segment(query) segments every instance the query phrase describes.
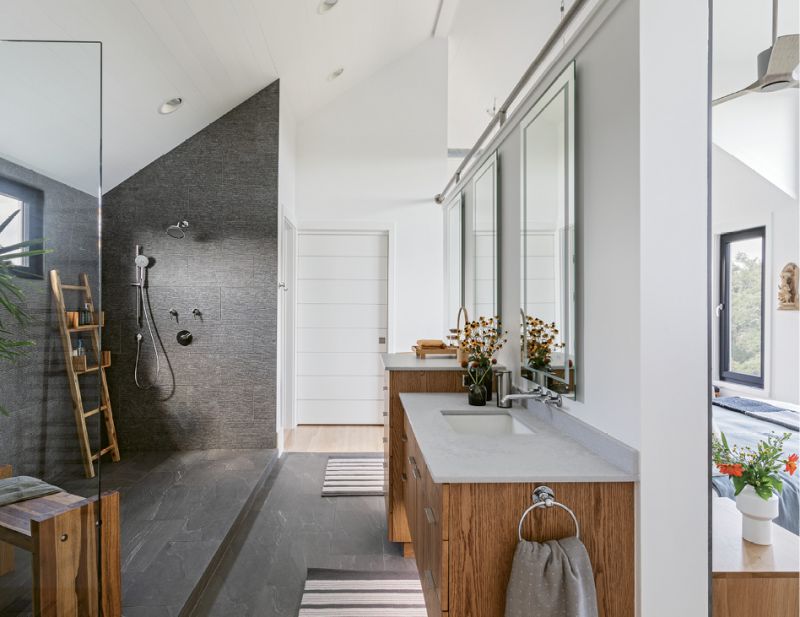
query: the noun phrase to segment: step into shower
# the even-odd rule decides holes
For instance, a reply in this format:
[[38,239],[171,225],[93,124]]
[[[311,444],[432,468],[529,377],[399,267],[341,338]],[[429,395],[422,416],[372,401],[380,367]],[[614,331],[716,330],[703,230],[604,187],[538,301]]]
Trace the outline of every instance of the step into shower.
[[[120,463],[102,465],[101,490],[119,490],[121,494],[122,537],[121,541],[123,613],[126,617],[172,617],[189,613],[197,597],[213,574],[238,525],[248,513],[258,490],[263,486],[277,458],[276,450],[204,450],[173,452],[128,452]],[[0,615],[29,615],[31,598],[29,554],[19,551],[16,571],[4,577],[0,601]],[[74,477],[70,479],[59,479],[58,485],[69,492],[89,496],[97,492],[97,479],[89,480]]]

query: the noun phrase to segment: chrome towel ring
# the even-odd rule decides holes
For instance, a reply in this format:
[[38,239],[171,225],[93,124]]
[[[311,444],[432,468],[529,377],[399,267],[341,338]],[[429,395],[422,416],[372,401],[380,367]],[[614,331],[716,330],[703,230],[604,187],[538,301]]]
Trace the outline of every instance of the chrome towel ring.
[[533,503],[523,514],[519,522],[518,529],[518,535],[519,541],[524,541],[522,532],[525,519],[529,513],[540,507],[548,508],[556,506],[566,511],[572,519],[575,526],[575,536],[580,540],[580,531],[578,522],[576,516],[570,508],[556,501],[554,491],[546,486],[541,486],[534,489],[533,496]]

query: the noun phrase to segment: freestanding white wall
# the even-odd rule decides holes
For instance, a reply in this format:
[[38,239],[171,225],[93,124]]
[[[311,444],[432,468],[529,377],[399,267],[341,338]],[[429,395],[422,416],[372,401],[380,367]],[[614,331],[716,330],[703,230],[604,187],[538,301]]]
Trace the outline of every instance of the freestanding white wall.
[[708,246],[709,99],[708,46],[709,19],[707,2],[695,0],[639,0],[640,148],[639,178],[640,184],[640,363],[634,374],[639,376],[641,399],[639,522],[641,615],[646,617],[707,615],[709,603],[708,515],[709,501],[709,433],[708,420],[710,377],[708,346],[709,313]]
[[390,236],[391,269],[389,351],[407,351],[418,338],[438,338],[441,334],[443,303],[442,212],[432,200],[446,182],[447,118],[447,41],[432,38],[404,57],[353,88],[298,126],[296,213],[299,227],[317,226],[358,229],[381,228],[393,230]]

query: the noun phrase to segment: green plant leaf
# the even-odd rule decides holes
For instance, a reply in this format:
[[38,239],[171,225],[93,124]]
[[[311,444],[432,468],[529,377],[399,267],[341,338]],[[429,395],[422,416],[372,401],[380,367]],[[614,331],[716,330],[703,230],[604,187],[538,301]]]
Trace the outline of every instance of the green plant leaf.
[[[16,244],[4,246],[0,246],[0,256],[5,256],[7,254],[20,249],[26,249],[30,247],[39,246],[44,244],[44,239],[41,238],[37,239],[30,239]],[[31,248],[32,251],[47,251],[47,249],[35,249]]]
[[743,477],[732,476],[731,480],[735,490],[734,495],[738,496],[745,487],[747,485]]
[[1,223],[0,224],[0,234],[7,227],[16,216],[20,214],[21,210],[16,210]]
[[754,488],[757,494],[763,499],[767,501],[771,498],[773,494],[773,490],[771,486],[758,486]]
[[[44,244],[44,239],[35,239],[0,248],[0,360],[11,363],[17,361],[29,348],[34,346],[36,342],[29,340],[18,340],[13,332],[9,331],[3,319],[4,313],[11,317],[19,326],[24,327],[29,324],[31,320],[24,307],[25,295],[22,288],[16,284],[16,278],[12,275],[16,266],[10,262],[19,258],[36,256],[50,253],[50,250],[30,248]],[[0,225],[1,233],[19,213],[19,209],[5,219]],[[0,415],[9,416],[8,410],[0,404]]]
[[775,476],[769,476],[767,479],[778,494],[782,493],[783,487],[783,482],[779,477]]

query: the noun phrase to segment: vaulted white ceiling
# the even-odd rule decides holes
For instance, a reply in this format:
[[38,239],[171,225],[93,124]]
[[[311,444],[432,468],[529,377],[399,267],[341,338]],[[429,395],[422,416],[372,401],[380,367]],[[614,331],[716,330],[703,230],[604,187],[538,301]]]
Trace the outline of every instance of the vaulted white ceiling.
[[[298,121],[326,104],[339,94],[396,59],[432,35],[440,4],[438,0],[341,0],[331,11],[319,12],[320,0],[36,0],[1,0],[0,5],[0,39],[94,40],[103,42],[104,142],[104,190],[108,190],[215,120],[278,77]],[[31,99],[27,120],[33,125],[43,114],[59,120],[60,101]],[[51,167],[29,160],[29,166],[86,190],[84,182],[72,178],[67,165]],[[179,95],[186,102],[179,111],[166,117],[156,112],[163,101]],[[345,70],[339,79],[329,80],[329,75],[340,66]],[[2,145],[5,154],[19,149],[8,143]],[[57,149],[56,136],[51,136],[48,148]],[[63,144],[62,154],[68,156],[68,144]],[[454,0],[444,0],[450,12]]]
[[[798,120],[800,92],[797,88],[779,92],[750,94],[713,107],[713,141],[785,192],[795,198],[798,194]],[[757,79],[757,54],[771,46],[772,0],[716,0],[714,4],[712,96],[716,98],[744,88]],[[795,0],[779,0],[778,35],[796,33],[800,27],[800,4]]]
[[[559,21],[561,0],[460,0],[450,31],[450,58],[448,74],[448,147],[461,149],[470,148],[489,123],[494,102],[500,106],[538,53]],[[573,3],[568,0],[564,3],[567,10]]]

